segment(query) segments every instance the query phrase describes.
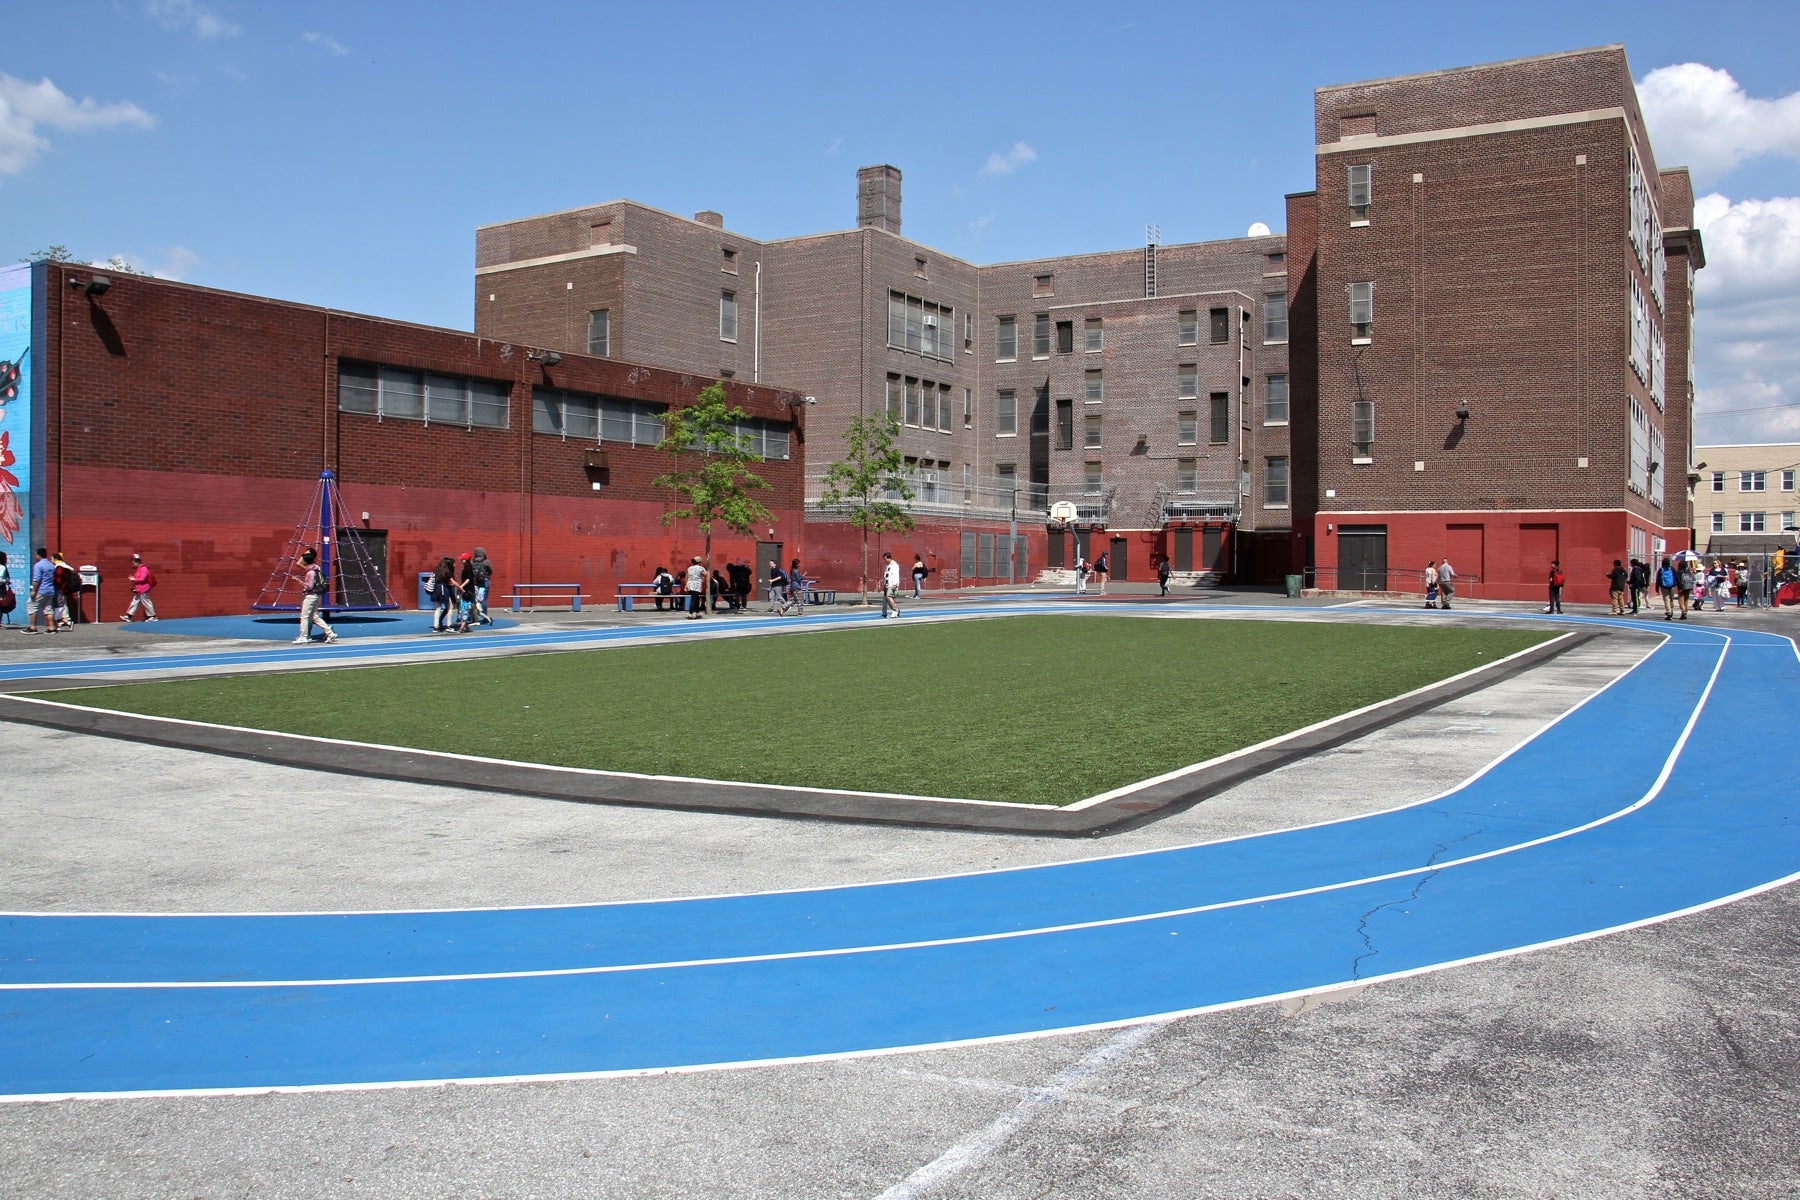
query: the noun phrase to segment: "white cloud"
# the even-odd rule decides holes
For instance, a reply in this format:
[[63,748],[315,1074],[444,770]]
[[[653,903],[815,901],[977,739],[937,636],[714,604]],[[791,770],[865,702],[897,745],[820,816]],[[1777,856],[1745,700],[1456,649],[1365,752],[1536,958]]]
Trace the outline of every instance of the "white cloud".
[[1020,141],[1004,152],[994,152],[989,155],[981,171],[982,175],[991,177],[1008,175],[1037,160],[1037,152],[1025,142]]
[[79,132],[115,127],[153,128],[154,118],[131,102],[101,104],[88,97],[76,102],[45,78],[34,85],[0,73],[0,177],[24,171],[51,143],[37,131],[41,127],[60,131]]
[[1695,223],[1702,235],[1708,265],[1696,275],[1696,439],[1702,443],[1800,441],[1800,198],[1734,201],[1715,192],[1695,200]]
[[145,11],[166,28],[173,30],[191,29],[197,37],[204,39],[238,36],[242,31],[238,25],[218,16],[194,0],[145,0]]
[[842,135],[833,140],[829,146],[823,152],[825,156],[836,156],[840,151],[845,143],[845,139]]
[[334,55],[344,56],[349,54],[349,49],[330,36],[316,31],[309,31],[302,34],[303,40],[327,50]]
[[1750,98],[1728,72],[1694,62],[1654,69],[1638,85],[1639,98],[1659,166],[1687,165],[1700,186],[1709,186],[1747,159],[1770,156],[1800,159],[1800,91],[1774,100]]

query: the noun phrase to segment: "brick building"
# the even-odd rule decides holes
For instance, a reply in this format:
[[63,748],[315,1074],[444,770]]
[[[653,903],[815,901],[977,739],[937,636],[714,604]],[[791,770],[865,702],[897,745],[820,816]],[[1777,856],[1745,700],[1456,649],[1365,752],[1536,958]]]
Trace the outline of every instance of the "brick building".
[[1299,369],[1310,427],[1300,434],[1315,475],[1299,491],[1294,521],[1326,586],[1414,589],[1427,560],[1449,557],[1477,596],[1536,599],[1551,560],[1561,560],[1572,600],[1603,597],[1602,574],[1614,558],[1647,557],[1688,545],[1690,521],[1685,483],[1692,428],[1692,272],[1704,265],[1686,170],[1659,170],[1647,138],[1623,48],[1610,47],[1320,89],[1316,92],[1316,190],[1289,198],[1290,260],[1297,265],[1295,307],[1316,313],[1316,343]]
[[[609,600],[619,582],[647,582],[658,564],[677,566],[702,547],[692,524],[662,525],[670,497],[650,481],[672,465],[656,448],[662,412],[689,403],[711,380],[574,352],[551,357],[523,344],[67,264],[39,263],[0,272],[0,358],[22,364],[17,391],[0,410],[0,539],[14,564],[30,564],[32,547],[47,544],[98,567],[115,597],[134,550],[158,573],[157,603],[174,616],[248,611],[306,511],[323,469],[334,470],[355,525],[336,534],[363,543],[385,571],[396,601],[412,607],[414,571],[429,570],[439,556],[485,545],[495,562],[498,594],[523,581],[579,582],[590,595]],[[750,540],[714,531],[714,557],[772,560],[799,537],[802,496],[801,459],[790,451],[794,395],[730,380],[728,397],[747,412],[766,457],[759,471],[774,487],[761,495],[776,520]]]
[[[1288,505],[1242,505],[1242,496],[1264,494],[1263,466],[1287,463],[1285,265],[1279,236],[977,266],[906,239],[901,233],[901,173],[889,165],[858,171],[856,226],[849,230],[763,242],[728,231],[717,212],[682,218],[626,200],[482,227],[477,234],[476,332],[791,387],[818,399],[804,411],[809,497],[816,500],[853,417],[888,411],[899,421],[919,529],[888,540],[903,555],[920,552],[946,583],[999,581],[1074,562],[1069,532],[1045,521],[1052,503],[1077,504],[1074,535],[1089,558],[1108,549],[1115,576],[1149,578],[1157,557],[1168,554],[1179,571],[1280,575],[1290,563]],[[813,572],[845,583],[856,579],[861,538],[816,503],[808,515],[807,560]]]

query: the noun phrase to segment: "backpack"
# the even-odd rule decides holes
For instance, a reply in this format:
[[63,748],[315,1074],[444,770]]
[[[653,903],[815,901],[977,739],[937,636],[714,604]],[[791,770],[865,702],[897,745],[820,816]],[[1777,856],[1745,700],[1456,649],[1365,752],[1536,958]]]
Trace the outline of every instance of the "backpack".
[[11,613],[16,607],[16,596],[9,581],[0,581],[0,613]]
[[53,570],[53,589],[60,594],[68,594],[78,590],[80,585],[79,576],[73,568],[61,565],[56,565]]
[[1659,573],[1659,582],[1662,588],[1667,589],[1672,589],[1675,585],[1676,581],[1676,577],[1674,569],[1670,567],[1662,567]]
[[1557,571],[1552,574],[1551,579],[1551,585],[1559,588],[1564,586],[1565,582],[1565,578],[1563,572]]

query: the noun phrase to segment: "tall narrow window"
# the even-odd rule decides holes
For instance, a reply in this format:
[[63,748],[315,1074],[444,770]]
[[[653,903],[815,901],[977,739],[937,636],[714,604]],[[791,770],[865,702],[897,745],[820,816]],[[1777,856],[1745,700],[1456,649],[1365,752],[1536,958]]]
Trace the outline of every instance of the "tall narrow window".
[[996,328],[996,362],[1016,361],[1018,355],[1018,328],[1016,318],[1012,316],[998,317]]
[[590,310],[587,335],[587,347],[589,355],[604,356],[610,355],[610,329],[609,310],[605,309]]
[[1348,204],[1352,219],[1356,221],[1366,221],[1371,206],[1372,173],[1372,164],[1360,164],[1348,166]]
[[1074,327],[1072,321],[1058,321],[1056,325],[1056,353],[1061,354],[1068,354],[1074,352]]
[[1288,306],[1286,293],[1266,295],[1264,299],[1264,342],[1284,342],[1288,340]]
[[1177,459],[1176,488],[1177,493],[1184,494],[1194,494],[1197,490],[1197,459],[1191,458]]
[[1032,354],[1034,358],[1045,358],[1049,356],[1051,343],[1051,320],[1048,314],[1036,314],[1034,318]]
[[735,290],[722,290],[720,295],[719,314],[719,336],[722,341],[736,342],[738,334],[738,307]]
[[902,413],[902,379],[897,375],[888,375],[886,383],[886,401],[885,405],[886,415],[895,421],[900,421]]
[[1073,449],[1073,402],[1069,399],[1056,399],[1056,449],[1061,450]]
[[1103,326],[1101,318],[1087,318],[1084,323],[1084,351],[1088,353],[1100,352],[1103,348]]
[[1353,342],[1366,342],[1372,339],[1373,311],[1373,282],[1356,282],[1349,285],[1349,317]]
[[1103,493],[1103,472],[1101,463],[1091,461],[1084,463],[1084,495],[1088,497],[1100,497]]
[[1086,416],[1084,423],[1084,448],[1102,448],[1102,418],[1097,414]]
[[1269,424],[1286,424],[1289,419],[1289,402],[1288,377],[1284,374],[1272,374],[1266,377],[1265,386],[1265,404],[1264,421]]
[[1264,488],[1264,505],[1274,507],[1286,507],[1289,503],[1289,461],[1286,456],[1266,458],[1265,463]]
[[1015,391],[1011,389],[1002,389],[997,393],[995,414],[995,431],[997,436],[1009,437],[1017,435],[1017,404]]
[[1182,400],[1198,399],[1198,380],[1196,364],[1181,364],[1178,368],[1178,374],[1176,398]]
[[1178,345],[1187,346],[1197,344],[1197,310],[1182,310],[1178,316]]
[[1353,458],[1359,461],[1368,461],[1372,459],[1374,437],[1375,439],[1374,405],[1373,401],[1356,401],[1352,403],[1351,424],[1351,435]]
[[1209,394],[1209,441],[1214,444],[1223,444],[1229,442],[1231,428],[1229,394],[1224,392],[1214,392]]
[[1101,403],[1104,397],[1103,386],[1103,371],[1099,369],[1085,370],[1084,391],[1084,400],[1088,403]]
[[1230,312],[1228,308],[1212,308],[1209,312],[1210,343],[1216,345],[1228,344],[1230,340]]
[[1189,446],[1197,444],[1197,412],[1193,410],[1179,411],[1177,417],[1177,444],[1183,446]]

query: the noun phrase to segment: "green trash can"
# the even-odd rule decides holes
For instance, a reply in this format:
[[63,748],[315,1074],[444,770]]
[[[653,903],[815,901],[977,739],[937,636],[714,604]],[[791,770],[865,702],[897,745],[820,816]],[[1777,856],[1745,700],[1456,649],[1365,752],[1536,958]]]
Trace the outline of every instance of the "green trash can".
[[1299,598],[1301,594],[1303,578],[1301,575],[1290,574],[1285,576],[1286,592],[1287,598]]

